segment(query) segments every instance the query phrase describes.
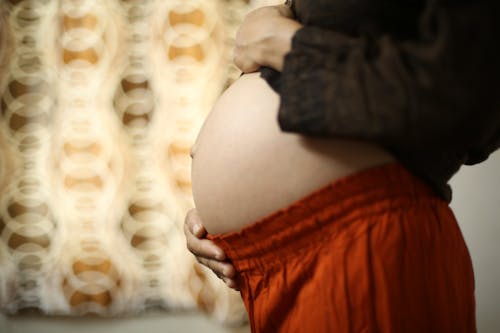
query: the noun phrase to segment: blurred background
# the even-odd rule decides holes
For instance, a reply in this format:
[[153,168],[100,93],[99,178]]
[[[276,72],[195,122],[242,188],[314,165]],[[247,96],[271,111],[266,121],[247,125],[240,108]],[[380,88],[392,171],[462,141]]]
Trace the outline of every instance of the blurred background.
[[[212,274],[198,264],[186,249],[182,228],[184,215],[192,206],[189,150],[203,121],[217,97],[240,74],[231,62],[234,33],[243,16],[255,7],[283,2],[274,0],[0,0],[0,309],[0,333],[63,332],[249,332],[239,294],[230,290]],[[453,179],[454,196],[453,205],[472,255],[476,273],[478,332],[500,332],[500,266],[495,256],[500,253],[500,207],[498,198],[500,186],[500,152],[481,165],[463,168]]]

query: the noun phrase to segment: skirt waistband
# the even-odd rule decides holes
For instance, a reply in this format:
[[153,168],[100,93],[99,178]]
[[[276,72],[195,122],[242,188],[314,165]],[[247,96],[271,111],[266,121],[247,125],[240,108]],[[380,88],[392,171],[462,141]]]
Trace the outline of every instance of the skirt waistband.
[[428,203],[430,201],[448,206],[447,202],[438,197],[430,187],[408,171],[400,163],[393,163],[367,169],[340,179],[306,196],[300,200],[236,232],[218,235],[208,235],[211,239],[221,247],[238,271],[253,269],[282,259],[325,239],[326,234],[331,235],[344,230],[351,224],[360,218],[382,214],[386,212],[399,210],[420,203]]

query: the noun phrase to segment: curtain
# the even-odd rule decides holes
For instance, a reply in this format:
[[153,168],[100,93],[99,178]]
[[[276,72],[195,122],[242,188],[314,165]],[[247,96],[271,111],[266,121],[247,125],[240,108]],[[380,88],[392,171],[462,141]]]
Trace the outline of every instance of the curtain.
[[248,10],[278,1],[209,0],[0,0],[0,306],[3,312],[11,314],[29,311],[61,315],[97,314],[102,316],[139,313],[151,309],[177,310],[198,308],[225,322],[242,322],[245,314],[239,294],[230,290],[212,274],[198,264],[186,249],[182,226],[186,211],[193,206],[191,191],[189,150],[206,115],[221,91],[240,74],[231,62],[231,48],[236,28]]

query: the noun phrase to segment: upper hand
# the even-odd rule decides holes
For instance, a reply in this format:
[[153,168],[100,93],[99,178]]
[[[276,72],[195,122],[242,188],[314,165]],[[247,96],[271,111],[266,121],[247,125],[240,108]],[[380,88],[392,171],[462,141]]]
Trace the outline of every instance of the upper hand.
[[196,209],[192,209],[187,213],[184,224],[184,233],[186,238],[188,250],[194,254],[199,263],[209,268],[231,288],[238,289],[236,281],[236,270],[231,264],[225,261],[226,258],[223,250],[214,243],[206,238],[207,232],[202,224],[201,220]]
[[280,71],[282,70],[285,55],[290,51],[292,38],[295,33],[302,25],[293,19],[293,14],[289,7],[284,5],[278,6],[272,6],[262,7],[251,12],[246,16],[236,35],[236,39],[234,55],[234,62],[237,67],[245,73],[254,72],[258,70],[261,66],[267,66]]

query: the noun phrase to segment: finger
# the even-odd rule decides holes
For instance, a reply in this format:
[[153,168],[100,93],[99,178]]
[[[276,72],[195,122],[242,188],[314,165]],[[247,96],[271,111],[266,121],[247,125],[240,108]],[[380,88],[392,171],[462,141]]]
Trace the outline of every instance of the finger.
[[197,257],[218,261],[221,261],[225,259],[225,255],[222,249],[215,244],[215,243],[210,240],[206,239],[200,239],[194,236],[190,232],[186,236],[187,246],[188,250],[192,253]]
[[276,7],[279,12],[281,16],[288,18],[294,18],[294,15],[292,10],[290,6],[285,4],[280,4],[282,5],[277,5]]
[[196,209],[191,209],[187,214],[185,219],[184,228],[185,235],[187,231],[198,238],[201,238],[205,236],[207,232],[203,225]]
[[220,261],[203,258],[197,258],[199,262],[203,265],[207,267],[211,270],[219,277],[222,279],[231,279],[235,278],[236,274],[236,271],[233,265],[227,262],[222,262]]
[[282,16],[288,18],[293,18],[294,16],[290,6],[283,4],[278,5],[263,6],[251,11],[246,15],[244,20],[258,19],[259,18],[264,17],[268,18],[274,16]]
[[227,286],[232,289],[239,291],[238,285],[234,279],[222,278],[222,279]]
[[237,68],[241,70],[244,73],[250,73],[258,71],[260,69],[260,65],[256,62],[252,60],[250,55],[251,49],[243,47],[236,47],[234,51],[233,62]]
[[[191,210],[187,214],[183,229],[186,240],[188,250],[193,253],[197,257],[201,257],[218,260],[225,260],[225,255],[222,249],[218,247],[215,243],[207,239],[197,237],[191,229],[197,223],[192,221],[199,220],[199,216],[195,210]],[[206,230],[202,232],[206,234]],[[199,231],[197,235],[200,235]],[[204,237],[205,235],[201,236]]]

